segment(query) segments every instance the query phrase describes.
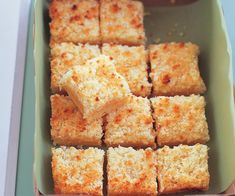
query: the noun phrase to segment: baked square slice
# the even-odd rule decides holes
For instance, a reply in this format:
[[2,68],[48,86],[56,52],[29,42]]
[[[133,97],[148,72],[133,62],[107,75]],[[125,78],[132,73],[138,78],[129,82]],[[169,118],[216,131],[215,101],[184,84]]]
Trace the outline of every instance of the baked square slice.
[[102,53],[105,55],[111,56],[116,62],[116,68],[117,72],[124,76],[128,83],[131,91],[134,95],[138,96],[142,96],[145,97],[150,95],[152,85],[148,82],[148,78],[147,53],[144,47],[145,46],[130,46],[116,45],[104,44],[102,48]]
[[100,43],[100,39],[99,16],[99,2],[96,0],[52,0],[49,7],[49,13],[51,20],[50,24],[51,42],[51,47],[55,43],[67,42],[80,43],[85,43],[96,44]]
[[127,103],[123,106],[115,110],[114,112],[110,113],[106,116],[105,135],[105,142],[107,146],[119,146],[117,145],[125,146],[140,147],[138,148],[145,147],[155,147],[155,132],[153,128],[153,121],[151,113],[150,101],[147,98],[137,97],[133,95],[129,97],[129,98]]
[[113,43],[125,45],[143,45],[145,42],[145,35],[143,21],[143,16],[144,10],[142,2],[138,1],[126,0],[101,0],[100,17],[100,25],[101,31],[102,43]]
[[65,96],[56,94],[51,96],[51,106],[52,114],[50,122],[51,126],[51,136],[54,143],[56,144],[70,146],[68,145],[91,146],[101,146],[101,139],[103,134],[102,127],[102,120],[100,119],[93,121],[89,123],[83,119],[82,115],[76,106],[72,101],[69,96]]
[[166,97],[162,96],[151,98],[151,102],[153,110],[153,116],[155,120],[155,125],[157,136],[157,142],[159,146],[169,145],[170,146],[182,144],[187,144],[191,145],[193,144],[200,143],[204,144],[209,140],[208,127],[205,114],[205,100],[203,96],[195,95],[188,96],[190,97],[182,96]]
[[188,190],[207,190],[209,186],[209,180],[210,176],[208,170],[208,149],[206,145],[198,144],[192,146],[182,145],[172,148],[165,146],[162,148],[157,150],[157,168],[159,191],[160,194],[164,194],[180,192]]
[[116,148],[109,148],[107,152],[107,165],[108,187],[108,196],[124,195],[128,195],[151,196],[157,195],[157,184],[156,180],[157,176],[156,171],[156,163],[155,165],[156,160],[154,151],[151,148],[136,150],[130,147],[128,148],[121,147]]
[[51,163],[52,167],[52,171],[54,183],[54,190],[56,194],[70,194],[89,195],[102,196],[103,182],[103,169],[104,155],[104,151],[97,148],[93,148],[91,147],[87,149],[77,149],[73,147],[68,148],[63,146],[58,148],[52,148],[52,161]]
[[199,47],[197,45],[190,43],[176,43],[167,43],[156,45],[150,45],[149,49],[150,51],[150,55],[151,71],[150,76],[152,80],[153,86],[153,94],[157,96],[169,96],[180,95],[201,94],[205,92],[206,88],[204,83],[200,75],[198,64]]
[[115,68],[114,61],[110,60],[110,57],[104,55],[100,55],[99,57],[92,59],[87,62],[85,66],[76,66],[71,69],[64,75],[61,81],[61,87],[66,90],[69,95],[79,109],[83,113],[83,118],[91,120],[98,119],[108,113],[113,111],[126,103],[127,99],[130,94],[130,90],[128,84],[123,76],[117,73]]
[[51,88],[53,93],[58,92],[60,91],[59,86],[59,82],[64,74],[72,67],[75,65],[83,65],[87,62],[86,61],[91,59],[100,55],[100,50],[98,45],[80,44],[76,45],[72,43],[61,43],[57,44],[54,44],[52,48],[51,49]]

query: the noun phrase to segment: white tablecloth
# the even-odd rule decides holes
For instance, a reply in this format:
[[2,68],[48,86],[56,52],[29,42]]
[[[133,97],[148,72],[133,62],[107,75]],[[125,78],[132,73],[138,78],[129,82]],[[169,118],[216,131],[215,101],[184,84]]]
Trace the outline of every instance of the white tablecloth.
[[0,176],[0,196],[4,195],[5,173],[6,169],[6,165],[8,142],[9,127],[10,119],[11,107],[13,84],[15,63],[16,57],[16,48],[18,27],[20,4],[20,0],[8,0],[6,1],[2,0],[0,3],[0,29],[1,27],[0,36],[0,80],[0,111],[1,109],[0,116],[0,171],[1,169]]

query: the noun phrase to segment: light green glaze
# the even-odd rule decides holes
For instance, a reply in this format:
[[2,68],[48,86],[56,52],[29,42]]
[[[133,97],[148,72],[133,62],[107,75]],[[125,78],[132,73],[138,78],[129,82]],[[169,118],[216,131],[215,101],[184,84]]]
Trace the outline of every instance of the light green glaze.
[[[197,43],[200,47],[201,51],[200,60],[200,69],[208,90],[205,95],[207,103],[206,110],[210,132],[211,140],[208,145],[210,149],[209,154],[209,164],[211,179],[209,193],[217,193],[226,189],[235,177],[235,154],[234,156],[235,144],[234,105],[233,100],[231,51],[228,41],[219,0],[200,0],[192,5],[170,8],[157,7],[145,8],[151,14],[145,17],[145,27],[147,32],[149,44],[154,42],[152,41],[160,37],[160,42],[171,41],[191,41]],[[35,45],[34,49],[35,61],[35,87],[36,91],[35,131],[34,166],[37,185],[40,191],[45,194],[53,194],[53,187],[50,164],[50,149],[51,145],[49,120],[50,116],[50,104],[49,100],[50,94],[49,85],[50,67],[48,59],[49,52],[48,43],[49,35],[48,24],[49,20],[47,7],[48,2],[44,0],[37,0],[35,6]],[[26,196],[30,194],[32,183],[32,176],[24,172],[31,170],[32,152],[32,139],[34,120],[33,105],[34,107],[33,67],[31,35],[31,30],[29,33],[29,41],[25,80],[22,115],[21,134],[20,140],[19,157],[16,194]],[[178,33],[174,33],[174,29],[178,30]],[[172,35],[167,35],[170,30]]]
[[35,123],[34,125],[35,117],[35,95],[34,90],[35,92],[34,79],[34,72],[33,49],[32,32],[33,16],[34,13],[32,8],[31,10],[28,34],[27,53],[26,58],[24,84],[22,104],[21,121],[19,142],[18,157],[17,173],[16,182],[16,188],[15,192],[17,196],[33,196],[33,161],[34,151],[33,153],[34,145],[34,137]]

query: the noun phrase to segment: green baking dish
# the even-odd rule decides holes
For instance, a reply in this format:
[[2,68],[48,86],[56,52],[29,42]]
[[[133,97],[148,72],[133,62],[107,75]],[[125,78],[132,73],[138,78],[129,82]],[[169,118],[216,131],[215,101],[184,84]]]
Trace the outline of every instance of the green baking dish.
[[[232,79],[232,74],[231,51],[224,22],[221,5],[219,0],[199,0],[195,2],[187,5],[164,7],[160,6],[156,6],[154,1],[149,1],[145,8],[146,13],[148,13],[145,17],[145,27],[148,39],[148,43],[176,41],[190,41],[198,44],[201,50],[200,61],[200,71],[208,89],[205,95],[207,103],[206,111],[209,127],[211,139],[208,144],[209,148],[209,166],[211,177],[210,188],[207,193],[219,193],[227,189],[235,178],[235,157],[232,152],[235,148],[235,138],[234,109]],[[50,126],[49,122],[50,116],[50,76],[49,53],[49,30],[48,25],[49,21],[48,10],[49,1],[43,0],[37,0],[35,3],[34,56],[35,66],[35,94],[36,98],[35,119],[35,138],[34,161],[34,167],[35,189],[40,193],[46,195],[53,194],[53,184],[51,170],[51,151],[52,143],[50,139]],[[199,194],[206,194],[201,192]]]

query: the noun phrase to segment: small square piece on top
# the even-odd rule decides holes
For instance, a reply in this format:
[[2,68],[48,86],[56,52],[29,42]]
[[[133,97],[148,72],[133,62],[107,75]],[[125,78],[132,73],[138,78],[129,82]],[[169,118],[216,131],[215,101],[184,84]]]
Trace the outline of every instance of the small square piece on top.
[[152,106],[154,111],[153,116],[155,120],[155,124],[157,136],[157,141],[159,146],[169,145],[170,146],[182,144],[186,144],[190,145],[198,143],[205,143],[209,140],[208,127],[205,114],[205,100],[203,96],[196,95],[192,95],[188,97],[184,96],[166,97],[161,96],[151,99]]
[[101,146],[101,139],[103,134],[102,127],[102,121],[101,119],[93,121],[88,123],[83,119],[82,115],[78,110],[76,106],[68,96],[65,96],[56,94],[51,96],[51,106],[52,114],[50,123],[51,125],[51,135],[52,139],[55,144],[64,145],[69,146],[67,145],[96,146]]
[[54,44],[52,48],[51,49],[51,88],[53,92],[58,92],[60,91],[59,86],[59,82],[64,74],[72,67],[76,65],[83,65],[85,64],[87,60],[91,59],[100,55],[100,50],[98,45],[80,44],[76,45],[72,43],[61,43],[59,44]]
[[125,195],[132,195],[147,196],[151,195],[153,196],[157,195],[157,184],[156,180],[157,176],[156,169],[156,159],[154,151],[151,148],[136,150],[130,147],[128,148],[121,147],[116,148],[109,148],[107,152],[107,165],[108,187],[108,196]]
[[89,195],[103,196],[102,190],[103,188],[103,169],[104,155],[104,151],[96,148],[81,149],[77,149],[73,147],[67,148],[63,146],[58,148],[52,148],[52,161],[51,163],[52,167],[52,171],[54,183],[54,190],[56,194],[70,194]]
[[85,66],[76,66],[70,69],[63,77],[61,81],[61,87],[66,90],[69,95],[74,102],[82,113],[83,114],[83,118],[91,120],[98,119],[108,113],[113,111],[126,103],[127,99],[130,94],[130,90],[128,84],[123,76],[117,73],[115,68],[114,61],[111,60],[109,56],[101,55],[99,57],[92,59],[88,61]]
[[198,64],[199,47],[197,45],[190,43],[176,43],[168,43],[156,45],[150,45],[150,55],[151,71],[150,76],[152,80],[153,86],[153,94],[157,96],[163,95],[165,96],[184,95],[197,94],[201,94],[205,92],[206,88],[204,83],[200,75]]
[[145,42],[145,35],[143,21],[143,6],[142,2],[138,1],[126,0],[101,0],[100,17],[100,23],[102,42],[105,43],[112,43],[126,45],[143,45]]
[[114,112],[110,113],[106,116],[105,137],[105,142],[107,146],[117,146],[119,145],[129,147],[127,146],[138,147],[156,147],[155,140],[155,132],[153,128],[153,121],[151,113],[150,102],[147,98],[138,97],[134,96],[130,96],[127,103],[123,106],[115,110]]
[[210,177],[208,169],[208,149],[206,145],[198,144],[192,146],[181,145],[173,148],[170,148],[167,146],[157,150],[157,168],[158,178],[159,192],[162,194],[174,193],[179,192],[190,190],[207,190],[209,185],[209,181]]
[[144,47],[145,46],[128,46],[116,45],[104,44],[102,48],[102,53],[105,55],[111,56],[116,62],[116,69],[118,73],[119,73],[125,77],[129,85],[131,92],[137,96],[141,96],[145,97],[150,95],[152,86],[148,81],[148,75],[147,68],[148,70],[147,61],[147,53]]
[[50,45],[53,46],[54,43],[68,42],[79,43],[85,43],[96,44],[100,43],[100,39],[99,16],[99,2],[96,0],[52,0],[52,1],[49,7],[49,14],[51,19],[50,28],[51,37],[51,41]]

